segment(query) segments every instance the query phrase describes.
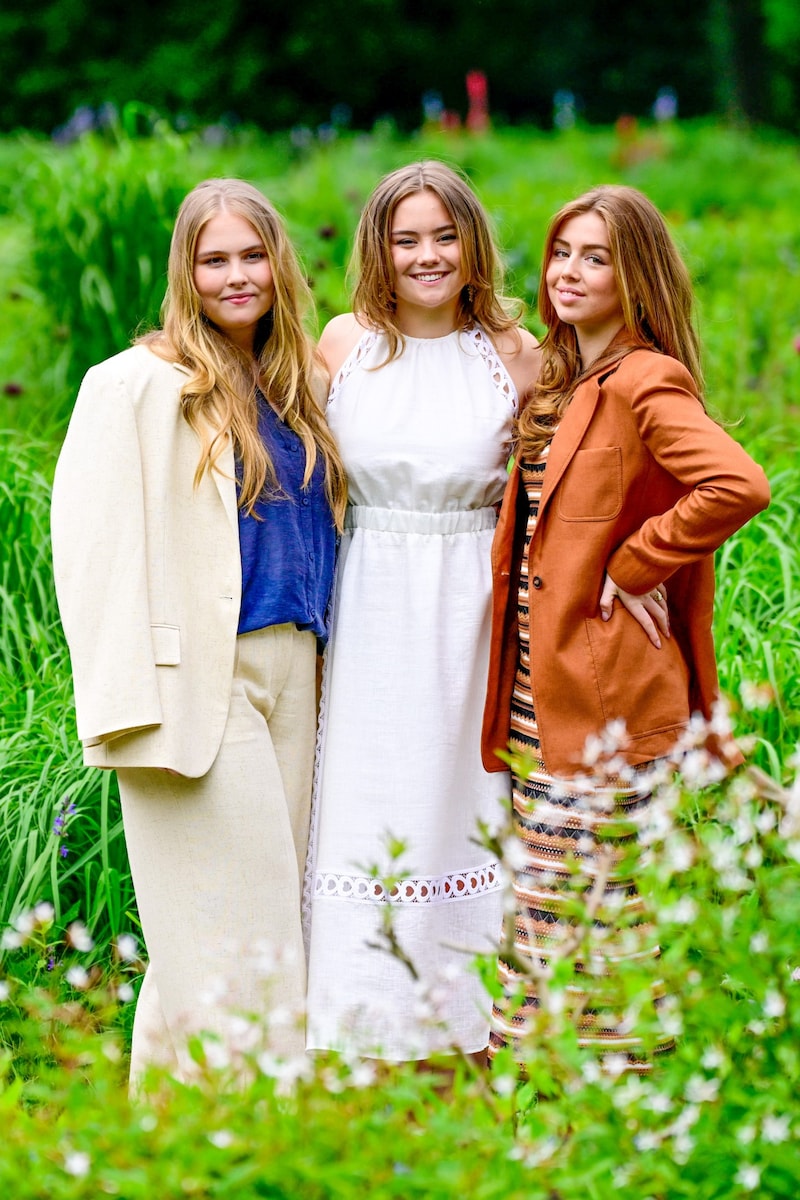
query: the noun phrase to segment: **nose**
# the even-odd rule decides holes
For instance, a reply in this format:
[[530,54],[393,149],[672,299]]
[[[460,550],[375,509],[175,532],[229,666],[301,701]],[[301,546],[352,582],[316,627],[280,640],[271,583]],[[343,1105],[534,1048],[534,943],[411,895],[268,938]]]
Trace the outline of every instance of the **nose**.
[[419,244],[418,253],[418,258],[420,262],[427,263],[438,261],[439,257],[439,251],[437,243],[434,239],[422,239]]
[[570,278],[575,278],[578,273],[577,265],[578,261],[577,254],[570,254],[566,259],[562,259],[561,267],[562,267],[561,275]]
[[237,256],[233,256],[229,259],[227,271],[227,282],[230,287],[234,284],[243,282],[246,278],[246,274],[243,263]]

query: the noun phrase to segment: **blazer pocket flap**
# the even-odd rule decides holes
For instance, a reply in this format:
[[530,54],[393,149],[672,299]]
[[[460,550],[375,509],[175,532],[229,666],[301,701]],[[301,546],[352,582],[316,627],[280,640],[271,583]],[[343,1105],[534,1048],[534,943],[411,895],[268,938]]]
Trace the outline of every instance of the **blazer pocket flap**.
[[178,626],[159,624],[151,624],[151,632],[155,664],[166,666],[179,665],[181,660],[180,649],[180,630]]

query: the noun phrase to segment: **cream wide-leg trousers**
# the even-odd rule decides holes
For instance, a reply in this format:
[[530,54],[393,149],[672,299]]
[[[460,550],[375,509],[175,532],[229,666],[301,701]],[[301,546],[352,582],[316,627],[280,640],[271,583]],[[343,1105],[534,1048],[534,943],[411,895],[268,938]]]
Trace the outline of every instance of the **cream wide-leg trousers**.
[[235,1059],[239,1043],[253,1039],[253,1026],[232,1018],[233,1014],[263,1014],[267,1023],[265,1042],[272,1052],[288,1058],[303,1055],[306,970],[301,928],[301,883],[307,847],[316,727],[316,637],[286,623],[239,636],[229,716],[218,756],[207,775],[196,780],[155,769],[119,769],[118,776],[127,849],[149,963],[138,999],[133,1032],[131,1079],[132,1090],[148,1064],[159,1062],[185,1081],[197,1073],[187,1052],[187,1037],[204,1030],[216,1034],[218,1060]]

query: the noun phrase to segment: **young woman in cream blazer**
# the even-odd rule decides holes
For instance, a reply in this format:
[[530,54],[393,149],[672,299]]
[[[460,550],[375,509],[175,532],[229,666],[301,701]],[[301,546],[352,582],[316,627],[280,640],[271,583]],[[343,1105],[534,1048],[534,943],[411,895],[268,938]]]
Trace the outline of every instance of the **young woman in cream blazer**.
[[237,180],[210,180],[197,186],[181,205],[172,240],[162,329],[90,370],[83,382],[56,470],[51,506],[56,589],[73,667],[78,729],[87,765],[117,769],[128,853],[149,962],[138,1001],[133,1034],[132,1081],[153,1061],[165,1062],[182,1079],[193,1075],[186,1037],[207,1030],[221,1039],[224,1054],[236,1058],[235,1013],[266,1014],[279,1007],[295,1014],[291,1022],[266,1032],[268,1044],[282,1055],[302,1054],[305,971],[300,922],[300,880],[306,849],[315,735],[317,648],[325,640],[336,536],[345,500],[342,470],[317,399],[326,390],[301,321],[309,292],[276,210],[256,189]]

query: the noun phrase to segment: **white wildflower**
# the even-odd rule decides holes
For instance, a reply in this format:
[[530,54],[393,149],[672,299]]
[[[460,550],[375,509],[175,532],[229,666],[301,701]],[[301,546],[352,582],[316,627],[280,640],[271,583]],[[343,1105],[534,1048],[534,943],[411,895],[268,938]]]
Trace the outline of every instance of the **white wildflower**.
[[765,1142],[772,1144],[778,1144],[787,1141],[790,1135],[790,1124],[788,1116],[771,1114],[764,1118],[762,1125],[762,1137]]
[[740,687],[740,696],[743,707],[747,712],[752,711],[766,709],[773,703],[775,697],[773,689],[769,683],[755,683],[744,679]]
[[25,935],[20,931],[10,929],[6,928],[3,932],[0,942],[0,947],[4,950],[11,950],[20,948],[24,943],[26,939]]
[[77,1178],[83,1178],[88,1174],[91,1166],[90,1156],[86,1153],[81,1151],[72,1151],[65,1156],[64,1163],[64,1169],[66,1173]]
[[761,848],[757,843],[753,843],[752,845],[748,846],[744,854],[744,862],[747,867],[752,870],[757,869],[763,863],[763,852]]
[[673,906],[664,909],[663,916],[666,921],[686,925],[691,924],[697,919],[699,911],[697,903],[690,897],[682,897]]
[[752,1164],[743,1164],[739,1169],[735,1177],[735,1181],[745,1189],[751,1191],[758,1187],[761,1179],[761,1172],[759,1168]]
[[10,986],[7,980],[0,980],[0,1003],[8,1000],[10,993]]
[[634,1144],[639,1151],[644,1152],[658,1149],[663,1139],[663,1136],[654,1131],[644,1131],[634,1136]]
[[135,936],[129,933],[125,933],[118,936],[116,940],[116,950],[119,957],[123,962],[134,962],[138,957],[138,942]]
[[80,965],[72,965],[66,972],[65,977],[67,982],[73,987],[79,990],[85,990],[89,984],[89,976],[87,971]]
[[721,1069],[726,1065],[727,1061],[725,1054],[719,1047],[709,1047],[702,1056],[701,1061],[701,1065],[707,1070],[712,1071]]
[[689,1134],[685,1132],[681,1132],[673,1139],[673,1156],[676,1162],[683,1164],[687,1162],[695,1145],[695,1139]]
[[350,1071],[348,1080],[351,1086],[357,1089],[361,1089],[368,1088],[374,1085],[376,1081],[376,1068],[371,1062],[363,1061],[354,1066]]
[[663,1093],[658,1092],[654,1092],[647,1097],[643,1102],[643,1106],[648,1108],[653,1112],[666,1114],[674,1109],[674,1102],[671,1097]]
[[751,953],[756,954],[766,953],[769,948],[769,939],[764,931],[760,931],[753,935],[749,943],[749,948]]
[[763,1009],[765,1016],[769,1018],[777,1018],[784,1015],[786,1006],[786,1002],[783,996],[778,992],[770,989],[766,994]]
[[774,829],[777,823],[777,817],[773,809],[765,809],[758,813],[754,819],[755,826],[759,833],[763,835]]
[[134,990],[131,984],[123,981],[117,988],[116,996],[121,1003],[128,1003],[134,1000],[135,994]]
[[207,1134],[208,1141],[217,1148],[224,1149],[230,1147],[233,1143],[234,1137],[231,1131],[223,1129],[224,1130],[213,1131]]
[[82,922],[76,921],[71,923],[67,930],[67,940],[72,947],[81,952],[88,952],[93,948],[94,944],[93,940],[86,926]]
[[529,855],[520,838],[513,834],[502,843],[501,855],[504,866],[509,870],[514,871],[524,870],[529,863]]
[[220,1040],[213,1036],[202,1036],[203,1050],[207,1066],[213,1070],[226,1070],[231,1064],[231,1057],[227,1046]]
[[752,1125],[747,1124],[740,1127],[737,1133],[737,1140],[744,1145],[750,1144],[755,1140],[757,1129]]
[[309,1056],[302,1054],[292,1059],[281,1059],[267,1051],[259,1055],[257,1060],[259,1068],[263,1074],[274,1079],[277,1085],[277,1090],[284,1094],[291,1092],[300,1081],[306,1081],[312,1079],[314,1068],[313,1063]]
[[791,973],[791,980],[794,982],[800,982],[800,967],[795,967]]
[[672,1124],[671,1131],[676,1135],[684,1134],[696,1124],[700,1115],[700,1109],[695,1103],[689,1103],[684,1106]]
[[33,932],[35,925],[35,918],[32,910],[26,910],[16,915],[13,921],[14,928],[21,934],[26,936]]
[[714,1101],[717,1097],[721,1082],[715,1078],[708,1079],[701,1076],[693,1076],[688,1080],[685,1091],[686,1097],[690,1102],[700,1104]]
[[602,1059],[602,1066],[604,1073],[613,1078],[618,1078],[628,1068],[628,1056],[624,1053],[615,1053],[604,1055]]
[[55,912],[53,905],[48,901],[37,903],[33,911],[33,915],[35,923],[41,925],[45,925],[49,924],[54,920]]

